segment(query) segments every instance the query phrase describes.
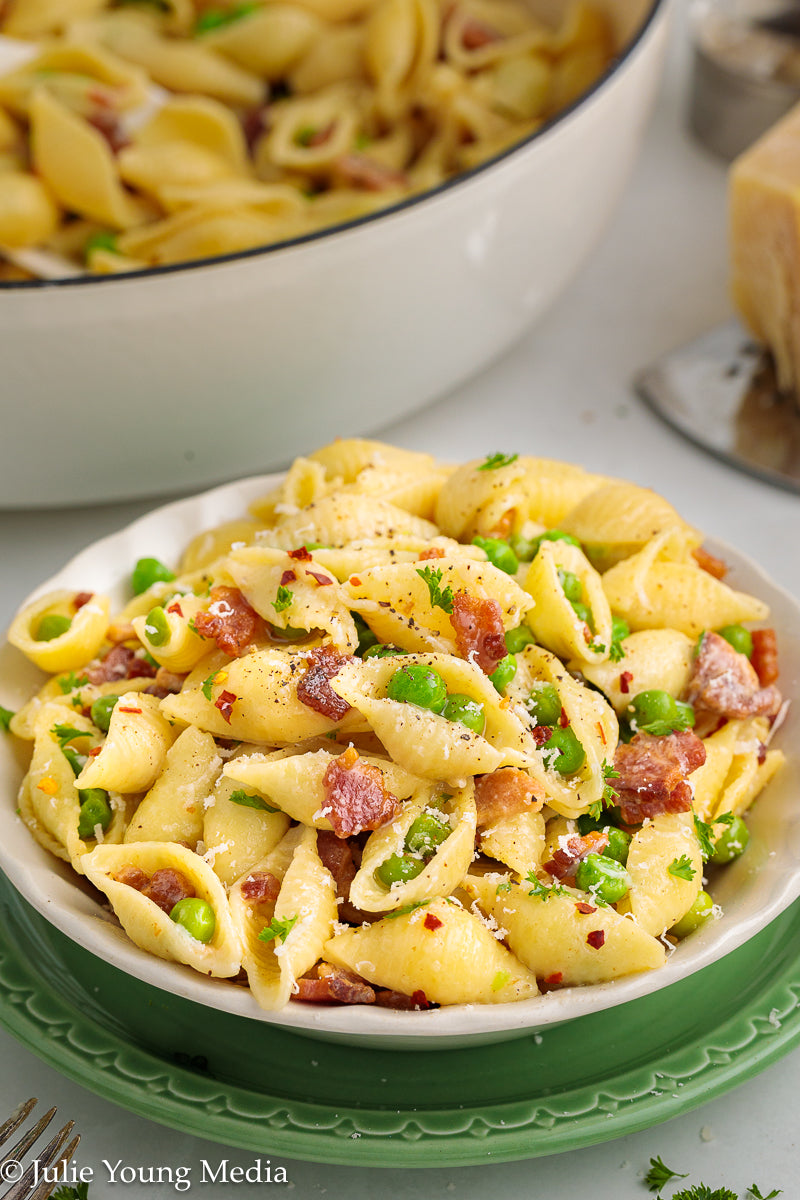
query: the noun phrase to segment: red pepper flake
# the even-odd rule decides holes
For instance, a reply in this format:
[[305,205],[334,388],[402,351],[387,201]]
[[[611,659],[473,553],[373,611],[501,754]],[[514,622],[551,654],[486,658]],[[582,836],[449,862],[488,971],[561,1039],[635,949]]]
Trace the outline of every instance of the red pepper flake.
[[93,592],[83,591],[76,594],[73,600],[73,605],[76,611],[83,607],[87,603],[92,599]]
[[169,613],[174,613],[183,618],[183,613],[180,604],[176,601],[170,604],[166,610]]
[[143,710],[139,707],[118,706],[118,711],[125,713],[136,714],[140,714]]
[[231,723],[232,709],[233,705],[237,698],[235,694],[229,691],[224,690],[215,701],[215,706],[220,712],[227,723]]
[[588,915],[597,911],[596,907],[586,902],[578,901],[575,906],[578,912],[584,915]]
[[299,561],[312,561],[312,556],[308,549],[304,545],[288,552],[288,556]]
[[416,1008],[427,1009],[431,1007],[431,1002],[429,1002],[423,990],[420,989],[413,992],[411,998]]
[[560,715],[558,723],[561,728],[566,728],[570,725],[570,721],[565,709],[562,706]]
[[280,586],[285,586],[291,582],[295,582],[297,577],[295,571],[288,569],[283,572],[280,581]]
[[602,722],[598,721],[596,724],[596,728],[598,732],[600,739],[604,746],[607,745],[607,741],[605,733]]
[[329,576],[319,573],[313,571],[307,570],[306,574],[314,579],[319,586],[327,586],[332,584],[333,580]]
[[563,972],[556,972],[546,977],[543,981],[544,985],[548,987],[554,987],[560,985],[563,980]]
[[619,681],[619,686],[621,694],[628,694],[630,690],[630,684],[633,679],[633,674],[629,671],[624,671],[620,674]]
[[88,752],[88,757],[94,757],[100,753],[102,748],[101,746],[97,746],[91,748]]
[[601,929],[590,931],[587,936],[586,941],[588,945],[595,949],[599,949],[605,944],[605,931]]
[[348,581],[350,585],[357,586],[361,586],[362,582],[359,576],[351,575]]
[[425,928],[431,931],[434,931],[443,925],[443,921],[434,914],[429,912],[426,915],[423,923]]

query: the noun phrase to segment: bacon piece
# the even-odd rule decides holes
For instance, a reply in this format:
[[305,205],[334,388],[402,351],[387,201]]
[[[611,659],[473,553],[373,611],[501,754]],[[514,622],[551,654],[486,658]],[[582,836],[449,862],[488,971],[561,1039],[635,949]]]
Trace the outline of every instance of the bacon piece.
[[468,17],[462,22],[461,35],[461,45],[466,50],[477,50],[500,40],[504,37],[499,31],[487,23],[475,17]]
[[398,1011],[418,1011],[437,1007],[432,1002],[428,1001],[423,991],[417,990],[411,996],[391,989],[385,989],[376,991],[376,998],[375,1002],[377,1006],[389,1008]]
[[593,948],[599,949],[605,944],[605,930],[599,929],[590,932],[586,938],[586,943]]
[[756,673],[761,687],[765,688],[776,682],[779,676],[777,640],[775,630],[771,628],[753,631],[752,635],[753,649],[750,661]]
[[357,871],[350,845],[331,831],[319,830],[317,837],[317,850],[322,863],[334,879],[337,897],[345,901],[349,900],[350,887]]
[[144,690],[149,694],[154,694],[160,698],[179,693],[186,679],[186,675],[173,672],[162,666],[157,669],[154,683]]
[[308,669],[297,685],[297,695],[299,700],[308,707],[333,720],[341,720],[350,709],[350,705],[333,691],[329,682],[342,668],[347,663],[353,661],[353,655],[343,655],[330,645],[321,645],[312,649],[307,657]]
[[114,877],[119,882],[127,886],[133,887],[136,891],[141,891],[148,881],[148,876],[139,866],[128,865],[122,867]]
[[683,812],[691,810],[692,792],[686,778],[705,762],[706,750],[701,740],[689,729],[662,736],[638,732],[628,744],[620,744],[615,752],[614,767],[620,776],[613,781],[623,819],[626,824],[636,824],[647,818],[662,814]]
[[538,725],[533,727],[530,731],[536,746],[540,748],[545,745],[552,735],[552,727],[542,725]]
[[94,685],[141,677],[155,677],[158,667],[140,656],[135,650],[117,643],[103,658],[92,662],[85,670],[89,683]]
[[479,598],[461,590],[453,596],[453,609],[449,618],[455,632],[458,655],[476,663],[485,674],[491,674],[499,662],[507,653],[501,607],[496,600]]
[[174,601],[167,607],[166,611],[170,613],[176,613],[179,617],[183,618],[183,611],[179,602],[178,601]]
[[477,810],[477,822],[479,827],[484,827],[500,819],[511,816],[523,811],[537,812],[541,809],[545,798],[544,791],[525,771],[515,768],[503,768],[488,774],[476,777],[475,782],[475,798]]
[[259,638],[265,636],[266,628],[264,619],[252,608],[239,589],[221,586],[212,588],[208,610],[198,613],[194,620],[196,630],[202,636],[215,640],[218,648],[230,657],[239,657]]
[[297,980],[299,991],[290,998],[297,1001],[350,1004],[374,1004],[376,1000],[375,990],[360,977],[325,962],[318,964],[318,979],[305,977]]
[[761,688],[758,674],[746,656],[738,652],[718,633],[708,630],[702,637],[698,653],[695,657],[685,695],[686,700],[698,710],[719,714],[728,718],[742,718],[750,716],[775,716],[782,703],[781,693],[773,686]]
[[431,546],[424,549],[419,556],[418,561],[423,561],[433,559],[441,558],[445,557],[445,553],[443,547]]
[[260,137],[270,128],[270,115],[268,106],[260,106],[248,110],[243,113],[241,119],[242,130],[248,150],[252,156]]
[[244,899],[252,903],[269,901],[275,903],[279,894],[281,885],[279,881],[270,871],[253,871],[241,882],[241,894]]
[[724,579],[728,571],[728,567],[726,563],[700,546],[692,551],[692,555],[700,568],[719,580]]
[[335,162],[336,171],[342,181],[354,187],[374,192],[380,192],[396,188],[408,187],[409,179],[404,172],[390,167],[366,155],[355,153],[349,153],[339,157]]
[[336,835],[341,838],[369,830],[376,830],[394,818],[401,803],[387,788],[383,774],[377,766],[364,762],[353,747],[349,747],[330,763],[323,777],[326,798],[322,811],[328,818]]
[[591,831],[585,835],[574,835],[569,838],[564,846],[560,846],[554,851],[553,858],[543,865],[543,869],[554,878],[563,879],[573,875],[581,861],[591,853],[601,854],[608,844],[610,836],[604,831]]
[[150,876],[137,866],[129,865],[122,868],[115,877],[117,881],[134,888],[153,902],[168,915],[181,899],[195,896],[195,890],[183,874],[171,868],[160,868]]
[[[117,154],[124,148],[130,144],[130,140],[126,134],[122,125],[116,115],[97,106],[88,116],[87,120],[105,139],[113,154]],[[101,99],[101,95],[94,94],[93,99],[96,104]]]
[[83,591],[76,594],[73,600],[73,606],[77,612],[92,599],[93,593],[88,591]]
[[596,907],[586,902],[580,901],[575,904],[576,911],[583,915],[588,915],[597,911]]

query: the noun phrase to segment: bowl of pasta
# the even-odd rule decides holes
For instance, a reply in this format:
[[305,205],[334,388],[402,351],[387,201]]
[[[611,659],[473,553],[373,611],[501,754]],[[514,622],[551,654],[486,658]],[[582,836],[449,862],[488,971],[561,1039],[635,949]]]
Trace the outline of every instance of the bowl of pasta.
[[25,899],[68,936],[121,970],[195,1003],[313,1036],[382,1045],[438,1048],[517,1036],[626,1002],[684,978],[740,946],[800,896],[800,854],[793,814],[797,791],[796,719],[788,703],[800,676],[798,604],[732,549],[704,546],[702,535],[655,492],[550,460],[498,454],[456,467],[375,442],[344,439],[295,462],[286,476],[257,477],[166,506],[84,552],[24,603],[10,628],[0,661],[0,703],[9,734],[0,743],[4,814],[0,866]]
[[[15,508],[180,492],[287,463],[305,446],[309,427],[320,441],[341,433],[369,433],[455,387],[511,344],[547,309],[589,255],[620,198],[649,113],[665,42],[667,0],[370,0],[295,0],[211,5],[201,0],[44,4],[12,0],[0,16],[0,321],[7,382],[16,402],[6,412],[0,463],[0,505]],[[248,438],[219,436],[223,421],[248,431]],[[48,422],[59,428],[59,439],[40,436]]]

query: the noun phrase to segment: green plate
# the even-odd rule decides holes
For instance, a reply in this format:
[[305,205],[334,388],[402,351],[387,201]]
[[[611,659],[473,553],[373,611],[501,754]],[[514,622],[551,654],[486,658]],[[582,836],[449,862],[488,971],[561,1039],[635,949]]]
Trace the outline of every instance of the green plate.
[[138,982],[72,943],[25,903],[0,874],[0,1024],[46,1062],[80,1084],[127,1109],[181,1131],[253,1151],[334,1164],[385,1166],[449,1166],[515,1160],[579,1148],[653,1126],[707,1101],[764,1069],[800,1041],[800,901],[737,951],[686,980],[625,1005],[530,1036],[474,1049],[415,1052],[371,1051],[304,1038],[250,1020],[201,1007]]

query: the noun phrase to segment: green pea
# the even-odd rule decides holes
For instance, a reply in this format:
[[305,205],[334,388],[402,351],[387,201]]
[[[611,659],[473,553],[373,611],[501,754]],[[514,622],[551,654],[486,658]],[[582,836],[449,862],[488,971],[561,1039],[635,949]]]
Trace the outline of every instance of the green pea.
[[410,854],[393,854],[376,868],[374,874],[376,880],[389,889],[394,882],[405,882],[414,878],[423,871],[425,864],[421,858]]
[[753,652],[753,642],[751,634],[747,629],[740,624],[731,624],[720,628],[717,632],[721,636],[737,651],[744,654],[750,659]]
[[365,655],[366,651],[377,645],[380,645],[379,640],[364,620],[359,613],[351,613],[355,624],[358,637],[358,644],[356,653],[362,657]]
[[476,536],[473,540],[473,544],[484,550],[490,563],[505,573],[513,576],[519,568],[519,561],[514,551],[508,542],[502,539]]
[[134,594],[138,595],[148,590],[157,582],[169,582],[175,579],[175,574],[164,564],[158,559],[151,557],[145,557],[138,560],[132,572],[131,583]]
[[572,601],[571,605],[579,620],[583,621],[589,628],[591,632],[594,632],[594,623],[590,607],[581,601]]
[[209,943],[214,935],[216,924],[214,909],[207,901],[199,897],[183,897],[170,911],[170,919],[182,927],[196,940],[203,943]]
[[483,704],[466,694],[452,693],[448,697],[441,715],[452,721],[458,721],[477,734],[482,734],[486,724],[485,712]]
[[375,657],[379,658],[393,656],[405,655],[407,651],[392,644],[382,644],[378,643],[365,650],[363,657],[365,659]]
[[147,639],[152,646],[163,646],[170,638],[170,628],[168,619],[164,608],[160,606],[155,606],[150,611],[145,619],[144,632]]
[[88,756],[80,753],[72,745],[63,745],[62,752],[69,763],[75,775],[78,776],[88,760]]
[[499,661],[495,669],[489,676],[489,678],[498,692],[503,695],[507,686],[513,679],[516,673],[517,665],[514,655],[510,654]]
[[431,857],[438,846],[442,844],[452,832],[448,823],[432,814],[422,813],[411,824],[405,838],[405,849],[411,853],[420,854],[425,858]]
[[526,645],[535,643],[535,638],[530,628],[526,625],[520,625],[505,632],[505,641],[507,650],[512,654],[516,654],[522,651]]
[[534,683],[526,705],[537,725],[542,726],[554,726],[560,718],[562,709],[561,699],[557,689],[553,684],[539,681]]
[[745,850],[750,838],[750,833],[743,819],[737,815],[716,840],[710,860],[714,865],[724,865],[738,858]]
[[108,731],[112,712],[119,700],[119,696],[115,694],[107,694],[96,699],[92,705],[90,711],[91,719],[95,726],[104,732]]
[[668,692],[658,689],[650,689],[637,694],[627,707],[627,711],[638,727],[643,728],[655,723],[673,725],[677,719],[678,713],[676,700]]
[[46,613],[41,618],[36,629],[35,640],[42,641],[50,641],[61,636],[70,629],[72,622],[70,617],[57,613]]
[[387,690],[388,697],[393,700],[413,704],[440,714],[447,702],[447,689],[443,677],[432,668],[419,664],[411,664],[400,668],[389,679]]
[[543,747],[544,752],[553,751],[558,751],[557,757],[550,759],[550,765],[561,774],[572,774],[582,766],[585,760],[585,751],[573,730],[571,726],[555,728]]
[[539,539],[529,539],[520,534],[511,534],[508,539],[508,543],[520,562],[531,562],[538,549]]
[[[577,819],[578,832],[583,835],[593,831],[603,831],[609,834],[609,844],[614,846],[622,844],[615,842],[611,835],[617,832],[622,832],[626,839],[626,846],[630,841],[630,836],[623,831],[618,829],[618,824],[621,820],[621,813],[617,805],[604,809],[601,818],[594,818],[589,813],[581,814]],[[627,851],[624,858],[612,852],[611,848],[607,848],[604,852],[607,856],[615,858],[623,863],[627,858]]]
[[612,616],[612,641],[617,642],[621,641],[630,636],[630,626],[623,618],[616,616]]
[[98,824],[104,832],[112,821],[112,811],[109,801],[108,793],[104,790],[99,788],[79,790],[78,796],[81,802],[79,811],[78,830],[79,837],[84,841],[95,837],[96,828]]
[[534,551],[534,557],[542,541],[563,541],[576,546],[580,548],[580,542],[575,536],[558,529],[550,529],[533,539]]
[[558,577],[562,587],[565,597],[573,604],[582,600],[583,592],[583,586],[579,577],[572,572],[560,567],[558,569]]
[[606,830],[609,838],[609,843],[603,851],[604,856],[615,860],[624,866],[627,861],[632,836],[625,831],[609,825]]
[[604,854],[591,853],[580,862],[576,871],[575,880],[579,889],[590,893],[608,904],[613,904],[622,899],[630,889],[631,879],[621,862]]
[[677,938],[682,939],[698,929],[711,915],[714,906],[711,896],[706,892],[701,890],[688,912],[668,931]]

